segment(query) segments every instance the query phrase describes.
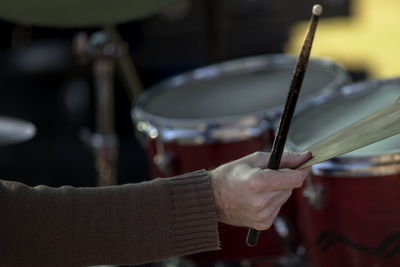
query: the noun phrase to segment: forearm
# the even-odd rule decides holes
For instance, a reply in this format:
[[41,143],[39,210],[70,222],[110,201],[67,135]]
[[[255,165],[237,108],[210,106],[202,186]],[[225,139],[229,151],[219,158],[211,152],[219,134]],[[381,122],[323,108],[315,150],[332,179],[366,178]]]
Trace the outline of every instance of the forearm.
[[217,227],[210,179],[205,172],[197,172],[178,178],[162,179],[131,185],[97,188],[76,188],[70,187],[52,188],[41,186],[33,188],[14,182],[0,182],[0,219],[0,265],[13,266],[78,266],[108,264],[136,264],[154,261],[174,256],[194,253],[218,248]]

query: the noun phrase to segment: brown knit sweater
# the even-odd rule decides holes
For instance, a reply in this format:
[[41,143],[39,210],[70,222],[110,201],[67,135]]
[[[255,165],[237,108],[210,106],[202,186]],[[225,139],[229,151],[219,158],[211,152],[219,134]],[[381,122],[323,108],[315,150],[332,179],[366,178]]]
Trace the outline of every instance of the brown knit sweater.
[[68,186],[53,188],[45,186],[29,187],[18,182],[0,181],[0,266],[81,266],[111,264],[138,264],[161,260],[169,257],[219,249],[219,244],[211,180],[207,172],[203,170],[167,179],[157,179],[147,182],[119,186],[92,188],[76,188]]

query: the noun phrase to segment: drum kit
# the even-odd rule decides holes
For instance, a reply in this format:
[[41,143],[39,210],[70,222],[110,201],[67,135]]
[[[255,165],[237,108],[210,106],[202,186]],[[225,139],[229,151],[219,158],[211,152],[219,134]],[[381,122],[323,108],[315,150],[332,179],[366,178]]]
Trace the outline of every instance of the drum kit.
[[[310,58],[285,149],[293,151],[312,150],[313,158],[305,164],[312,167],[312,173],[303,187],[294,191],[293,197],[285,204],[272,228],[262,233],[256,247],[249,247],[245,244],[247,229],[219,224],[222,251],[195,254],[189,258],[200,265],[239,266],[398,266],[400,262],[400,217],[397,212],[400,205],[400,137],[395,135],[400,132],[400,101],[400,78],[366,81],[353,83],[348,72],[338,63],[324,58]],[[199,169],[209,169],[259,150],[270,151],[297,58],[283,54],[272,54],[237,59],[203,67],[169,78],[149,88],[136,99],[131,114],[137,135],[147,153],[153,177],[167,177]],[[55,27],[83,27],[115,24],[157,13],[175,1],[136,1],[120,0],[118,5],[109,1],[45,0],[23,3],[7,0],[7,10],[0,11],[0,17],[16,22]],[[115,136],[113,122],[113,98],[112,73],[121,52],[120,41],[109,27],[105,32],[92,36],[89,41],[83,36],[77,38],[78,53],[94,60],[95,83],[97,88],[97,118],[98,132],[93,139],[97,154],[100,185],[115,184],[115,166],[118,142]],[[35,135],[35,128],[31,123],[0,116],[0,145],[10,144],[27,140]],[[74,6],[88,6],[77,10]]]

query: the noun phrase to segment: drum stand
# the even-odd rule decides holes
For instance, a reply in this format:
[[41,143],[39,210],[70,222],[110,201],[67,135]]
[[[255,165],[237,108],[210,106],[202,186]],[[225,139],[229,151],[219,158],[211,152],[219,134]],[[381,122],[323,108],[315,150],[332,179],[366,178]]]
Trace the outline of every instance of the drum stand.
[[298,251],[294,248],[293,243],[296,234],[294,227],[286,217],[278,216],[275,220],[273,224],[276,233],[279,240],[282,245],[285,253],[274,262],[273,267],[306,267],[304,260],[304,255]]
[[74,44],[76,53],[83,62],[87,62],[88,59],[93,61],[93,69],[95,84],[95,133],[90,136],[89,142],[95,153],[95,165],[98,175],[97,186],[117,185],[117,177],[116,173],[118,153],[118,139],[115,133],[114,110],[114,91],[113,82],[115,63],[115,59],[119,56],[118,46],[109,42],[107,34],[104,32],[93,33],[88,42],[87,34],[77,34]]

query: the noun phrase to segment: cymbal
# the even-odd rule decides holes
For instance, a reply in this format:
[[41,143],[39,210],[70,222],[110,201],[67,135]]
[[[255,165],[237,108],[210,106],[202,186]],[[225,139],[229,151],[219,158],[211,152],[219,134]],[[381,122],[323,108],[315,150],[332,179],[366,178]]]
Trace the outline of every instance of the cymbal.
[[319,163],[336,157],[387,138],[400,133],[400,97],[395,103],[372,114],[342,129],[305,149],[307,151],[311,151],[313,156],[312,158],[299,167],[299,169]]
[[32,138],[36,133],[36,127],[32,123],[22,120],[4,116],[0,116],[0,145],[6,145],[18,143],[26,141]]
[[107,0],[39,0],[32,1],[28,0],[22,0],[18,1],[12,0],[5,0],[1,3],[4,8],[0,9],[0,18],[14,22],[31,25],[42,26],[70,28],[100,26],[121,23],[139,19],[155,14],[167,7],[177,0],[115,0],[111,1]]

